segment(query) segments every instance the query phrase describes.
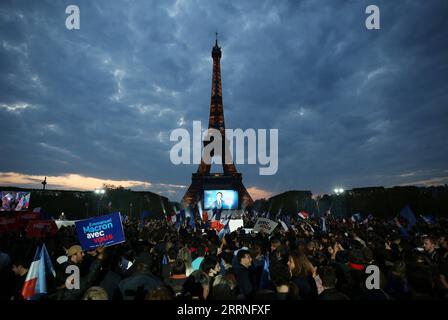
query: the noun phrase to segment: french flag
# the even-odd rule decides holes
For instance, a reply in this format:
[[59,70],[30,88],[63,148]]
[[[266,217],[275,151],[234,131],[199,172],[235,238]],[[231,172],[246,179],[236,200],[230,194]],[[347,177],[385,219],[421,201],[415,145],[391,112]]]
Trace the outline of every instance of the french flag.
[[47,293],[46,278],[47,272],[51,272],[55,278],[56,274],[44,243],[42,247],[38,247],[36,251],[35,255],[30,267],[25,281],[22,290],[22,296],[27,300],[34,300]]
[[224,225],[224,227],[220,230],[218,234],[220,240],[221,239],[227,234],[230,234],[230,229],[229,224],[230,218]]
[[176,222],[176,207],[173,206],[173,212],[168,215],[167,216],[167,221],[172,223],[173,224],[177,223]]
[[305,212],[306,211],[302,211],[298,213],[298,215],[300,218],[305,220],[309,218],[309,213]]
[[167,221],[172,223],[173,224],[177,223],[176,222],[176,214],[172,214],[174,215],[168,215],[167,217]]

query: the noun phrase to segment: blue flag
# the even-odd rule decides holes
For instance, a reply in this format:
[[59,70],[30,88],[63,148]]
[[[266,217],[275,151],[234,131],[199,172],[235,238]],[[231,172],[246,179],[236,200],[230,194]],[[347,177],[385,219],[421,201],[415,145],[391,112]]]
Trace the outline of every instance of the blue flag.
[[175,227],[178,231],[179,230],[182,224],[186,219],[185,214],[185,210],[183,209],[181,210],[176,212],[176,218]]
[[147,211],[142,211],[140,217],[140,221],[139,228],[143,228],[144,222],[145,219],[150,217],[151,215],[151,213]]
[[181,211],[180,209],[180,213],[181,219],[182,221],[186,220],[186,212],[183,208]]
[[357,213],[353,214],[351,218],[353,222],[357,222],[361,220],[362,218],[360,213]]
[[286,225],[289,228],[287,229],[291,229],[291,224],[290,217],[289,215],[285,215],[281,218],[283,218],[282,220]]
[[180,211],[176,213],[176,222],[179,221],[181,223],[186,219],[185,210],[184,209],[180,210]]
[[399,232],[400,230],[400,234],[405,238],[408,238],[409,234],[407,230],[405,228],[401,227],[400,226]]
[[40,254],[40,261],[38,270],[38,274],[39,274],[37,283],[36,294],[47,294],[46,277],[47,273],[51,273],[55,278],[56,274],[50,258],[47,250],[45,244],[43,244],[42,247]]
[[225,268],[225,263],[223,258],[221,258],[220,261],[220,274],[223,276],[225,276],[226,271]]
[[271,281],[269,269],[270,263],[269,264],[269,259],[266,255],[263,259],[264,259],[263,265],[263,269],[260,281],[260,289],[270,289],[271,287]]
[[421,216],[424,222],[430,225],[434,224],[436,223],[435,219],[431,216],[422,216],[424,215]]
[[178,232],[182,223],[181,218],[180,211],[177,211],[175,215],[175,220],[174,227],[175,227]]
[[399,215],[407,221],[407,230],[410,230],[415,224],[416,226],[416,218],[414,214],[408,205],[406,205],[401,211]]
[[192,229],[196,229],[196,226],[194,217],[189,217],[189,227]]
[[142,211],[141,215],[141,219],[144,219],[152,217],[152,213],[148,211],[144,210],[145,211]]
[[282,217],[282,207],[280,207],[280,208],[276,216],[275,215],[275,220],[277,220]]
[[184,221],[185,219],[188,223],[188,225],[191,229],[195,229],[196,228],[195,219],[194,215],[190,208],[188,208],[187,211],[184,211]]
[[326,218],[325,217],[321,217],[321,231],[325,233],[327,232],[326,222]]
[[46,248],[45,244],[42,245],[41,255],[43,255],[43,258],[45,262],[45,266],[46,270],[55,276],[56,276],[55,270],[52,263],[48,252]]

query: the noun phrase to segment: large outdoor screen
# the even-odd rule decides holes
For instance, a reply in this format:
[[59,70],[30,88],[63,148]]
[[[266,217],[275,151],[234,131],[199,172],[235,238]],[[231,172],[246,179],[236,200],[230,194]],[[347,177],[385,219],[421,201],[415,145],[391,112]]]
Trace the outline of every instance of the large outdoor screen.
[[204,190],[204,210],[215,209],[238,209],[238,192],[234,190]]
[[5,191],[4,191],[0,192],[2,199],[1,211],[18,211],[28,209],[29,205],[30,197],[30,193],[28,192]]

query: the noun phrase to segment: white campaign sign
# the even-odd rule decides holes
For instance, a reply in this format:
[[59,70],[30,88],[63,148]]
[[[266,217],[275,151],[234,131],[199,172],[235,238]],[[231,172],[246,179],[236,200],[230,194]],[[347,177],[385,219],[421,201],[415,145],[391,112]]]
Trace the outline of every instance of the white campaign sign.
[[232,219],[230,220],[229,221],[229,227],[231,233],[239,228],[244,226],[243,224],[243,220],[241,219]]
[[61,229],[59,228],[64,227],[75,226],[75,222],[79,220],[71,220],[73,221],[67,220],[55,220],[55,222],[57,226],[58,229]]
[[272,233],[272,232],[278,224],[278,223],[266,218],[258,218],[253,230],[257,232],[264,232],[268,234]]

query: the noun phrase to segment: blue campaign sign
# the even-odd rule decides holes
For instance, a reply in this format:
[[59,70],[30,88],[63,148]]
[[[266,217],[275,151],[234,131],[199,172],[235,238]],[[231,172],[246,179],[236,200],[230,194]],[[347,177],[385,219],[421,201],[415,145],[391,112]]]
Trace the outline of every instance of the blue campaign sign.
[[81,246],[84,250],[91,250],[100,246],[109,246],[124,242],[125,238],[122,223],[121,216],[119,212],[101,216],[75,222],[76,230]]

